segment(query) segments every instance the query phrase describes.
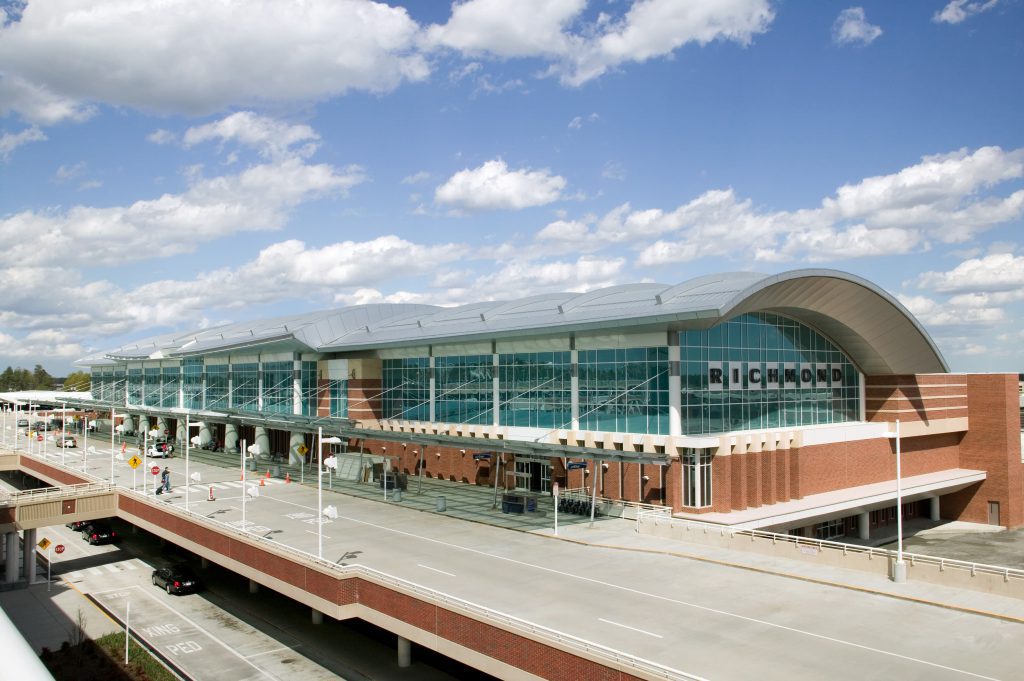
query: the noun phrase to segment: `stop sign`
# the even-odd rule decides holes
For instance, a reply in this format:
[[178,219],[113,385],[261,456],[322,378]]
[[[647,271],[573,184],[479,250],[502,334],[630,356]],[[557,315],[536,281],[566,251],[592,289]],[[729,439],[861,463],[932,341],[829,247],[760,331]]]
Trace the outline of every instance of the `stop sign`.
[[54,549],[54,551],[58,554],[60,554],[64,552],[65,548],[66,547],[62,544],[58,544]]
[[160,472],[160,467],[156,465],[155,465],[151,468],[151,472],[154,476],[159,474]]

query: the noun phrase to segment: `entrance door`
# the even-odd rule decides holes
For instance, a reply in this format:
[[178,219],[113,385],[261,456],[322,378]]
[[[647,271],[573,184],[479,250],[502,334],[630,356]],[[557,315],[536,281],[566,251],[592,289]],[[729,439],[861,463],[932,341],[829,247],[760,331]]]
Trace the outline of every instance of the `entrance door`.
[[515,461],[515,474],[516,488],[536,492],[550,492],[551,476],[551,466],[548,462],[530,461]]
[[993,525],[1001,525],[1000,520],[1000,515],[999,502],[993,501],[988,501],[988,524]]

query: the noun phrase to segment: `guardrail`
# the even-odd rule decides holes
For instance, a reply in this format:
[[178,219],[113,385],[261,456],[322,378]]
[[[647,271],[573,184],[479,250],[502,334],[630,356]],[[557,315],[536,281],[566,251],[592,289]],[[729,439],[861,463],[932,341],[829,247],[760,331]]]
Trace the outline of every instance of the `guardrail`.
[[362,565],[340,565],[271,539],[252,534],[236,527],[183,508],[155,502],[152,498],[123,488],[121,492],[152,507],[178,515],[225,535],[230,535],[261,546],[283,557],[315,566],[341,577],[356,577],[412,595],[448,609],[456,609],[472,615],[478,619],[550,644],[557,644],[560,649],[575,653],[583,653],[604,663],[613,664],[637,674],[668,681],[707,681],[704,678],[594,642],[522,619]]
[[0,497],[0,505],[8,506],[26,502],[46,501],[60,498],[75,497],[90,493],[108,493],[116,490],[116,486],[106,482],[92,482],[56,487],[51,487],[3,493]]
[[[705,534],[713,533],[723,537],[727,536],[731,539],[738,537],[749,537],[751,542],[761,540],[773,544],[789,544],[799,551],[803,548],[811,549],[819,553],[830,552],[844,556],[851,555],[864,555],[870,560],[876,558],[895,562],[898,553],[892,550],[769,532],[761,530],[731,528],[704,522],[675,518],[668,515],[667,522],[670,526],[698,530]],[[1004,583],[1019,579],[1024,585],[1024,570],[1014,568],[906,552],[902,552],[904,560],[913,567],[919,564],[923,566],[933,566],[943,573],[948,569],[963,571],[973,577],[982,574],[1003,578]],[[657,514],[648,514],[645,518],[651,518],[656,528],[666,516]]]

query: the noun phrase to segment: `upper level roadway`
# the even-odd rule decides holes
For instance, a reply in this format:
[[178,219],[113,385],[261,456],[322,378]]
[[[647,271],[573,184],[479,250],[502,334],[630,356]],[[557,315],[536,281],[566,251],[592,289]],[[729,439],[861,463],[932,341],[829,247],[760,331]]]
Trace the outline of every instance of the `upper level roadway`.
[[[580,678],[839,679],[1013,679],[1024,669],[1024,619],[998,618],[941,607],[913,598],[898,598],[680,557],[666,540],[624,541],[617,543],[646,550],[627,550],[589,544],[591,536],[608,542],[611,524],[591,531],[585,525],[563,526],[558,539],[547,532],[513,532],[490,525],[409,509],[398,503],[325,492],[323,504],[336,506],[339,515],[322,527],[323,561],[318,561],[317,488],[275,480],[266,483],[243,506],[238,471],[192,463],[203,479],[189,490],[189,512],[184,512],[184,486],[158,497],[123,491],[116,515],[333,617],[360,617],[503,678]],[[84,469],[97,479],[110,478],[110,455],[92,454],[89,462],[69,460],[66,452],[62,468],[60,456],[20,458],[20,468],[46,480],[67,483]],[[130,486],[131,475],[115,460],[116,483]],[[491,513],[489,495],[479,494],[480,515]],[[172,468],[180,477],[184,461],[172,458]]]

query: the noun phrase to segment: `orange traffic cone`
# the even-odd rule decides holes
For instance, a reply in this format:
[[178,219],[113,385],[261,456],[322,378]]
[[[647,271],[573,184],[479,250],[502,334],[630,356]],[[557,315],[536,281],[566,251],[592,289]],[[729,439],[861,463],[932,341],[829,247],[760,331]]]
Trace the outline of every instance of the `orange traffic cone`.
[[271,477],[271,473],[269,469],[268,469],[266,473],[265,478],[269,479]]
[[286,471],[286,475],[285,482],[286,484],[291,482],[290,477],[290,473],[287,473]]
[[265,486],[265,479],[261,477],[259,485],[261,486]]
[[215,501],[214,493],[214,489],[211,485],[209,488],[209,495],[208,500],[211,501]]

